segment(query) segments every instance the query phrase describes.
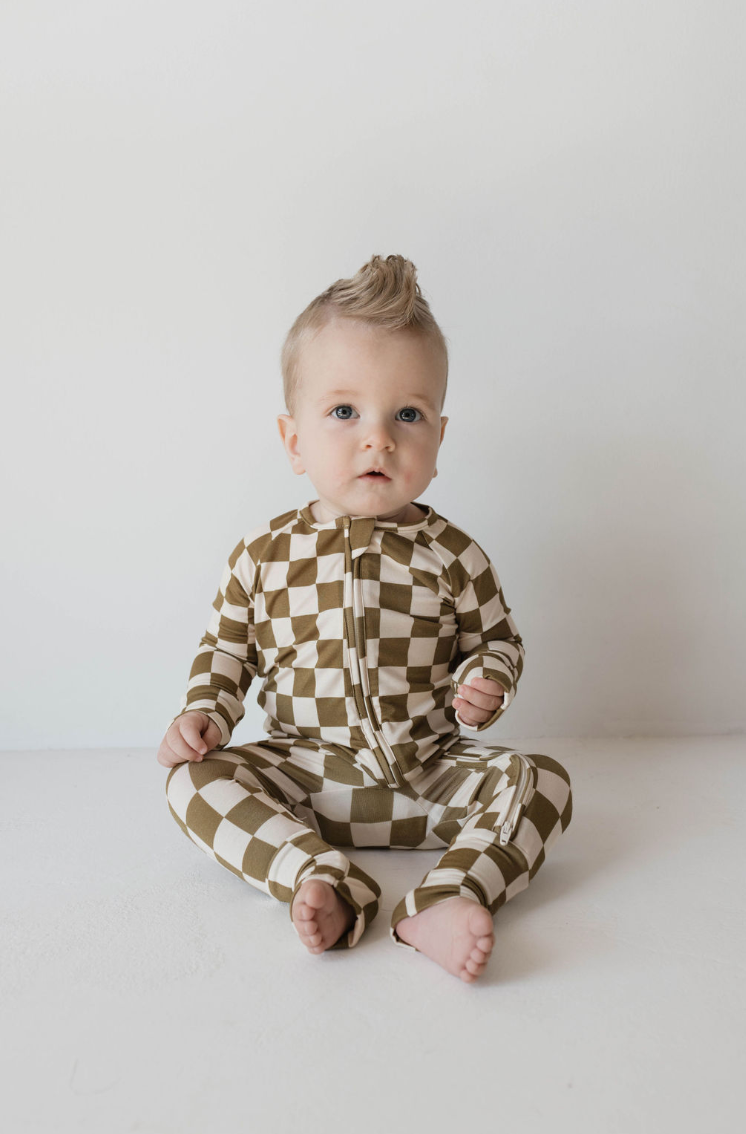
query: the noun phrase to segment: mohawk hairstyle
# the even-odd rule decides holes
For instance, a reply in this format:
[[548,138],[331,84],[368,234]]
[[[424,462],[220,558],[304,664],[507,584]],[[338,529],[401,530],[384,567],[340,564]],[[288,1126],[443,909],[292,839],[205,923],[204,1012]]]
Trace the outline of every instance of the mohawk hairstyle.
[[291,417],[296,413],[300,380],[300,359],[303,347],[325,326],[337,319],[350,319],[383,329],[394,330],[408,328],[431,339],[441,350],[445,364],[446,376],[441,407],[445,399],[448,371],[448,351],[446,339],[433,316],[428,302],[423,296],[416,278],[417,272],[415,265],[403,256],[395,254],[384,258],[376,254],[351,278],[337,280],[313,300],[296,319],[286,337],[281,350],[281,367],[286,408]]

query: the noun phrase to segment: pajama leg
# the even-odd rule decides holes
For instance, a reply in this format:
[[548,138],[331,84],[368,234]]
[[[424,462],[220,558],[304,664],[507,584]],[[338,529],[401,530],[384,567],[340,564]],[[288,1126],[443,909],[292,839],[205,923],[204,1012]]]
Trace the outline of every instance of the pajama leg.
[[[494,794],[489,788],[496,783],[496,774],[486,762],[481,773],[481,786],[475,793],[469,817],[463,821],[456,820],[461,828],[436,866],[424,878],[420,884],[401,899],[392,914],[390,936],[399,946],[414,949],[396,934],[395,927],[398,922],[450,897],[460,896],[484,905],[493,915],[502,904],[527,887],[544,861],[546,851],[569,825],[572,813],[572,799],[569,775],[558,762],[544,755],[533,754],[527,757],[533,767],[534,791],[509,842],[501,846],[499,822],[500,793]],[[446,760],[447,766],[458,766],[458,760]]]
[[236,750],[227,749],[210,752],[199,762],[184,762],[172,768],[165,783],[169,808],[179,827],[198,847],[223,866],[264,893],[290,904],[290,915],[292,920],[292,903],[302,883],[313,877],[330,884],[355,911],[355,923],[332,948],[354,947],[378,911],[380,888],[376,882],[292,814],[280,786],[261,771],[261,756],[257,765],[251,759],[251,749],[261,749],[259,745]]

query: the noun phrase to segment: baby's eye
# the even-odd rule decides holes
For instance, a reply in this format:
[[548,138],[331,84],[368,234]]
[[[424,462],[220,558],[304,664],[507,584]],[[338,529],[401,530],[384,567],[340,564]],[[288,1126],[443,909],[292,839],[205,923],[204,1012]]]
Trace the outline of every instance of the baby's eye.
[[[354,413],[353,406],[343,405],[341,406],[335,406],[332,412],[332,416],[337,418],[337,421],[352,421],[351,417],[346,413],[341,417],[337,414],[337,410],[349,410]],[[422,412],[413,406],[405,406],[399,413],[417,413],[422,417]],[[402,419],[409,423],[414,423],[418,419],[415,417],[406,417]]]

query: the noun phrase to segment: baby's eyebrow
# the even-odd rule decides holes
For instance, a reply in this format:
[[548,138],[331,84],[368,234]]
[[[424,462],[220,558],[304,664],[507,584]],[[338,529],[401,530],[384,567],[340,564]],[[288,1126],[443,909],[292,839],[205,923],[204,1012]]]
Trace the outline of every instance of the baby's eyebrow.
[[341,396],[357,396],[356,391],[348,390],[333,390],[323,394],[318,400],[319,403],[324,402],[331,398]]
[[[360,396],[361,391],[346,390],[342,389],[327,392],[317,400],[318,404],[324,403],[333,398],[338,397],[348,397],[355,398]],[[417,393],[404,395],[399,399],[403,404],[409,401],[417,401],[429,406],[431,408],[435,408],[435,402],[428,397]]]

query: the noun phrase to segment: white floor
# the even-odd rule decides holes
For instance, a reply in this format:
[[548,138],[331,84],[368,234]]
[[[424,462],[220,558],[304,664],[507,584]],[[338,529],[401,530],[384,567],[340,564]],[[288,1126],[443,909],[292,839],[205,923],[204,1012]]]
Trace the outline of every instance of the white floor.
[[483,977],[467,986],[424,957],[395,947],[386,936],[395,901],[435,863],[438,853],[352,849],[347,853],[382,884],[381,913],[354,950],[310,956],[293,932],[287,907],[252,889],[190,844],[167,812],[165,774],[150,750],[0,753],[4,782],[1,1027],[3,1127],[13,1133],[87,1131],[97,1134],[213,1134],[336,1131],[498,1131],[606,1134],[730,1131],[742,1128],[746,1058],[746,943],[745,854],[746,741],[741,737],[638,740],[499,740],[528,752],[546,752],[564,763],[573,779],[575,817],[530,887],[497,913],[495,950]]

